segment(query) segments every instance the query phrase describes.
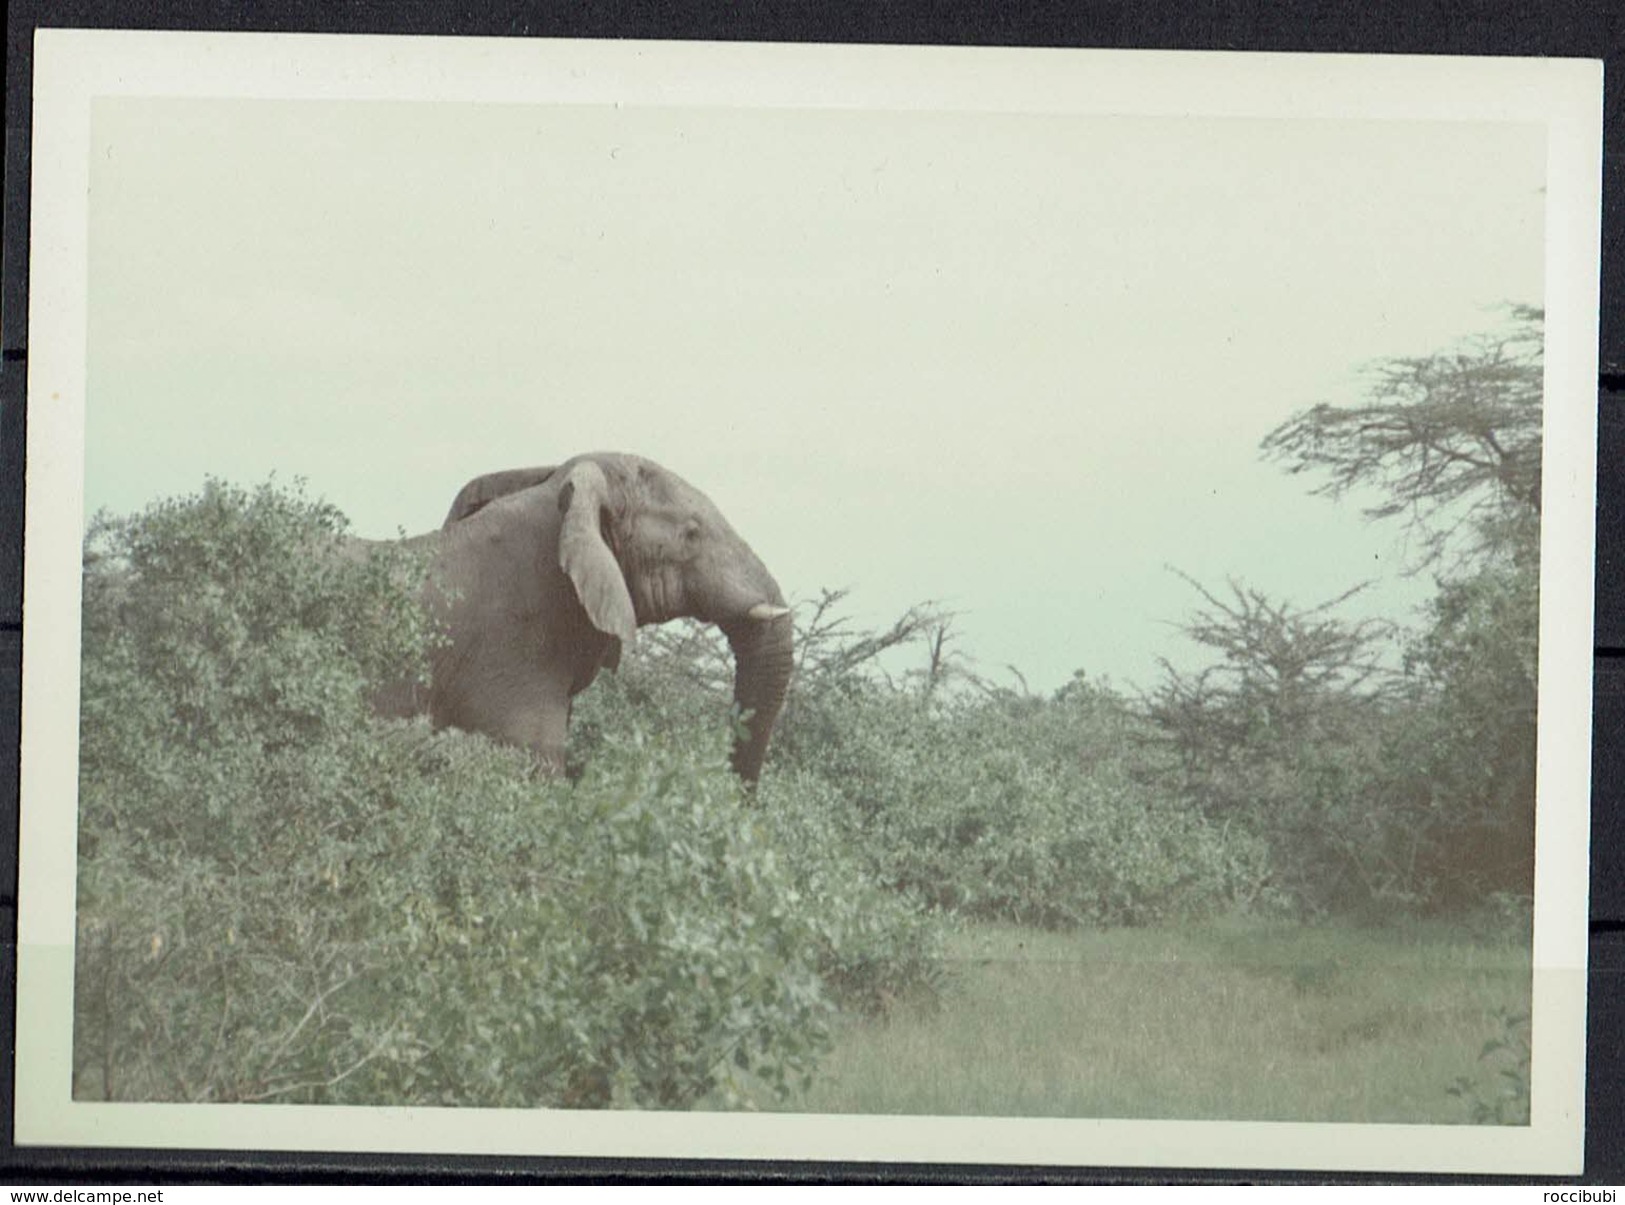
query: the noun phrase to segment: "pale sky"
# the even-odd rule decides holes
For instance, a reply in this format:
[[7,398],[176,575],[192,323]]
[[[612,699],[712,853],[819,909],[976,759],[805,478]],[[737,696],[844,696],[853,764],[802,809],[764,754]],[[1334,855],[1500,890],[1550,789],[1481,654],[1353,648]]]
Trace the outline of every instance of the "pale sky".
[[1538,126],[1426,122],[1264,120],[293,101],[98,100],[93,114],[86,507],[128,511],[216,476],[246,484],[301,476],[371,536],[430,529],[469,476],[598,450],[634,451],[664,463],[710,494],[796,600],[847,585],[859,617],[879,623],[928,598],[959,612],[961,646],[985,673],[1013,663],[1035,689],[1053,689],[1078,669],[1125,684],[1153,682],[1158,654],[1187,663],[1193,651],[1168,627],[1200,601],[1166,564],[1219,587],[1227,574],[1308,605],[1373,576],[1384,580],[1352,614],[1404,615],[1427,587],[1401,578],[1400,530],[1373,526],[1257,457],[1258,439],[1298,408],[1357,400],[1358,367],[1378,356],[1427,353],[1502,323],[1501,303],[1542,301],[1544,134]]

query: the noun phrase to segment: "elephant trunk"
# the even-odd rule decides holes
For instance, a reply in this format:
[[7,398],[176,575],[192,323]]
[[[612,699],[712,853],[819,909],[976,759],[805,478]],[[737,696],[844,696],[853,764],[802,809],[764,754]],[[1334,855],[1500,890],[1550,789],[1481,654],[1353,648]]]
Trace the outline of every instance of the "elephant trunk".
[[746,618],[720,625],[730,644],[736,662],[735,701],[739,708],[750,713],[746,721],[748,734],[736,743],[732,755],[732,767],[746,784],[754,784],[759,777],[773,729],[784,704],[793,665],[793,623],[788,613],[767,619]]

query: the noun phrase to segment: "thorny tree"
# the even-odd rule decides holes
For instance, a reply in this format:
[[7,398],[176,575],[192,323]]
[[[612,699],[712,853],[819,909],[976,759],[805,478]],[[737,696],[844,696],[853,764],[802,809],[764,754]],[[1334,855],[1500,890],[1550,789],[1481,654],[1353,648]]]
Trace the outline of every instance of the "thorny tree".
[[1292,473],[1321,472],[1328,478],[1311,492],[1336,499],[1359,487],[1375,487],[1383,496],[1364,510],[1370,518],[1405,518],[1422,545],[1421,566],[1437,565],[1454,546],[1476,556],[1505,550],[1520,556],[1534,548],[1541,503],[1543,312],[1532,307],[1512,307],[1510,327],[1501,333],[1479,336],[1448,352],[1383,360],[1367,368],[1366,401],[1354,406],[1316,405],[1295,415],[1264,437],[1261,450]]
[[1542,394],[1542,314],[1531,307],[1515,307],[1508,327],[1435,355],[1387,359],[1368,367],[1364,397],[1350,406],[1315,405],[1292,416],[1263,439],[1262,452],[1296,474],[1317,473],[1320,496],[1360,496],[1368,518],[1400,521],[1419,548],[1412,570],[1433,572],[1439,591],[1425,610],[1425,630],[1404,635],[1384,671],[1378,656],[1390,625],[1341,621],[1329,612],[1359,589],[1305,611],[1233,581],[1227,597],[1191,581],[1207,605],[1181,628],[1218,657],[1198,673],[1165,672],[1147,708],[1181,756],[1186,793],[1206,815],[1239,820],[1270,843],[1276,885],[1303,904],[1335,907],[1365,901],[1434,906],[1470,905],[1497,891],[1526,897],[1532,885]]

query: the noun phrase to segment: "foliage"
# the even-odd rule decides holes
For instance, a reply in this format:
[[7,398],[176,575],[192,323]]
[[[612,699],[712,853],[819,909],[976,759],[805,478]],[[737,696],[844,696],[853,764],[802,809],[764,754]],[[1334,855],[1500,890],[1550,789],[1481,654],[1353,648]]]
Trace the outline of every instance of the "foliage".
[[1485,1042],[1479,1055],[1479,1062],[1494,1075],[1487,1085],[1481,1074],[1459,1076],[1445,1091],[1464,1105],[1470,1123],[1480,1125],[1528,1125],[1530,1120],[1531,1035],[1529,1013],[1500,1009],[1494,1014],[1499,1023],[1499,1032]]
[[99,522],[86,568],[75,1093],[110,1099],[682,1107],[703,1097],[745,1104],[804,1082],[826,1042],[831,1003],[819,969],[860,997],[892,973],[879,965],[921,936],[916,918],[895,906],[864,926],[855,914],[875,893],[797,850],[787,858],[726,769],[726,729],[680,741],[633,722],[602,743],[578,785],[536,779],[525,757],[478,738],[369,716],[367,686],[418,667],[427,633],[419,612],[399,595],[410,553],[348,556],[336,512],[270,486],[250,494],[212,483],[198,497],[159,505],[129,520]]
[[[781,856],[796,907],[811,929],[816,968],[833,998],[842,1008],[860,1013],[883,1012],[898,1000],[932,995],[937,987],[941,929],[912,901],[884,888],[853,842],[854,834],[842,821],[842,800],[824,777],[786,768],[765,777],[752,799],[754,819]],[[695,669],[728,654],[701,626],[674,624],[640,633],[638,645],[627,653],[617,674],[605,675],[579,699],[571,741],[571,764],[592,768],[625,728],[659,731],[676,746],[701,745],[716,739],[732,687],[720,672],[707,675]]]
[[687,734],[690,740],[705,740],[732,712],[733,666],[727,644],[716,630],[686,619],[640,629],[633,644],[624,650],[618,670],[600,673],[593,686],[573,700],[566,763],[571,776],[579,776],[598,754],[628,724],[642,725],[652,731]]
[[815,933],[817,966],[823,982],[843,1010],[860,1015],[885,1015],[901,1003],[932,1004],[943,986],[942,952],[945,933],[938,919],[928,914],[915,900],[881,886],[840,818],[839,799],[824,780],[805,774],[779,773],[761,785],[757,799],[759,819],[783,855],[795,885],[796,897]]
[[1270,848],[1269,890],[1299,910],[1471,909],[1491,894],[1532,892],[1542,361],[1541,314],[1518,307],[1508,328],[1434,356],[1385,360],[1369,367],[1365,399],[1349,406],[1319,405],[1299,413],[1267,435],[1261,449],[1295,473],[1316,472],[1326,479],[1314,492],[1337,497],[1359,488],[1380,491],[1367,516],[1402,520],[1424,549],[1419,567],[1434,569],[1438,588],[1418,632],[1402,633],[1390,623],[1343,621],[1332,612],[1360,587],[1315,607],[1297,608],[1232,580],[1225,596],[1190,581],[1205,603],[1181,627],[1214,658],[1194,674],[1163,663],[1163,680],[1146,700],[1148,713],[1179,755],[1183,793],[1207,816],[1243,825]]
[[1255,735],[1284,744],[1313,738],[1324,699],[1356,697],[1381,673],[1379,639],[1392,629],[1380,621],[1349,622],[1331,613],[1365,588],[1360,585],[1317,605],[1302,609],[1231,579],[1228,599],[1218,597],[1193,579],[1181,574],[1208,604],[1179,626],[1187,637],[1213,650],[1221,659],[1193,676],[1183,675],[1162,659],[1165,681],[1152,713],[1192,713],[1194,718],[1213,712],[1232,721],[1231,730],[1218,734],[1230,743],[1244,743]]
[[1498,892],[1532,897],[1537,715],[1538,583],[1533,565],[1502,563],[1443,583],[1428,609],[1429,628],[1411,640],[1406,651],[1405,703],[1389,756],[1383,803],[1404,815],[1419,835],[1418,865],[1436,902],[1468,907]]
[[[1243,827],[1271,849],[1267,895],[1301,913],[1472,908],[1493,893],[1532,893],[1535,747],[1535,584],[1532,570],[1500,564],[1442,584],[1426,611],[1426,630],[1396,635],[1388,625],[1348,623],[1326,612],[1340,600],[1302,611],[1233,582],[1230,601],[1201,590],[1208,605],[1183,630],[1221,658],[1194,674],[1164,664],[1164,681],[1145,699],[1146,710],[1178,757],[1180,789],[1206,816]],[[1379,660],[1384,645],[1399,649],[1401,665],[1385,670]]]
[[[306,741],[321,733],[332,711],[355,701],[365,681],[423,675],[428,622],[398,581],[422,569],[403,548],[387,548],[367,560],[346,556],[345,521],[334,508],[266,484],[251,494],[211,480],[197,497],[159,503],[133,519],[97,516],[87,538],[84,603],[83,759],[87,765],[125,776],[129,788],[178,789],[205,797],[208,783],[181,781],[171,760],[180,748],[235,743],[250,747],[254,763],[243,772],[308,777],[299,752]],[[220,807],[200,802],[199,819],[215,820]]]
[[1148,715],[1179,759],[1179,790],[1208,818],[1237,825],[1262,840],[1269,850],[1268,897],[1305,913],[1367,905],[1374,900],[1410,902],[1415,885],[1407,875],[1395,875],[1389,847],[1407,836],[1371,806],[1387,723],[1381,662],[1382,639],[1392,631],[1386,623],[1344,621],[1332,612],[1360,589],[1303,609],[1232,580],[1225,598],[1188,579],[1207,605],[1180,627],[1188,637],[1212,650],[1218,659],[1192,674],[1163,661],[1163,680],[1143,701]]
[[[797,629],[797,678],[811,691],[851,679],[883,681],[891,685],[907,684],[926,696],[954,680],[975,681],[958,649],[954,649],[953,614],[932,602],[916,603],[883,629],[862,630],[844,610],[851,591],[826,588],[801,608]],[[917,648],[925,653],[923,667],[903,673],[901,683],[884,668],[888,654]]]
[[1265,436],[1261,449],[1293,473],[1318,472],[1329,478],[1313,492],[1338,497],[1359,486],[1377,487],[1383,498],[1365,510],[1373,518],[1403,517],[1423,539],[1428,561],[1438,560],[1457,534],[1471,535],[1470,549],[1478,554],[1518,542],[1533,545],[1540,508],[1543,313],[1531,307],[1512,307],[1508,329],[1478,337],[1453,350],[1426,356],[1385,359],[1367,368],[1366,400],[1353,406],[1317,405],[1297,414]]
[[[917,751],[924,787],[875,817],[881,848],[894,852],[896,877],[928,891],[934,879],[972,914],[1049,925],[1141,924],[1217,911],[1248,892],[1259,874],[1257,847],[1237,834],[1231,836],[1168,793],[1146,730],[1109,691],[1076,681],[1069,692],[1040,706],[1008,697],[968,702],[946,709],[929,742]],[[921,877],[916,851],[936,849],[937,864]],[[1117,735],[1113,743],[1102,738],[1102,728]]]
[[[929,967],[906,958],[910,939],[901,918],[917,901],[938,911],[1051,925],[1139,923],[1221,909],[1252,891],[1260,873],[1261,847],[1242,833],[1232,837],[1159,788],[1168,758],[1152,745],[1150,728],[1108,687],[1077,677],[1051,699],[994,687],[975,675],[953,645],[952,618],[927,603],[878,629],[865,628],[844,612],[845,592],[828,590],[798,609],[798,670],[771,749],[757,803],[787,848],[823,852],[809,862],[825,873],[836,856],[845,864],[849,892],[857,882],[871,884],[862,916],[885,916],[888,897],[906,912],[873,932],[884,957],[860,959],[877,986],[853,988],[864,1000],[892,1000],[930,979]],[[609,732],[631,722],[701,732],[729,707],[726,647],[699,625],[644,629],[615,676],[607,675],[579,699],[570,760],[589,765]],[[846,971],[825,968],[833,982],[851,982],[851,929],[841,943]],[[903,668],[902,654],[920,655],[924,669]]]
[[1109,688],[1076,680],[1048,700],[986,687],[944,691],[930,675],[903,685],[848,673],[801,684],[782,747],[782,761],[822,780],[852,844],[880,881],[946,911],[1053,926],[1139,923],[1219,909],[1243,892],[1256,871],[1256,848],[1247,841],[1228,841],[1220,830],[1156,788],[1158,754],[1148,745],[1149,730]]

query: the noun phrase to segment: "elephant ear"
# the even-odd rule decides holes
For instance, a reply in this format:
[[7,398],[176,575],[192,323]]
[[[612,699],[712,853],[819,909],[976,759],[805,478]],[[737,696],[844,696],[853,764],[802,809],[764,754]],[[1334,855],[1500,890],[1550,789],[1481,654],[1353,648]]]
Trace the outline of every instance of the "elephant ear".
[[557,471],[555,466],[540,466],[498,472],[482,475],[465,484],[454,499],[442,525],[444,529],[470,517],[496,499],[545,482]]
[[[560,566],[571,580],[578,598],[594,627],[624,644],[630,642],[637,627],[633,603],[621,569],[602,533],[600,516],[608,500],[609,485],[600,466],[586,460],[572,468],[559,494],[559,506],[563,515],[558,550]],[[619,662],[618,646],[609,652],[609,663]]]

